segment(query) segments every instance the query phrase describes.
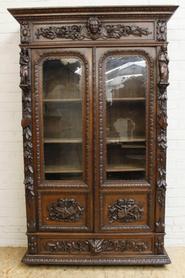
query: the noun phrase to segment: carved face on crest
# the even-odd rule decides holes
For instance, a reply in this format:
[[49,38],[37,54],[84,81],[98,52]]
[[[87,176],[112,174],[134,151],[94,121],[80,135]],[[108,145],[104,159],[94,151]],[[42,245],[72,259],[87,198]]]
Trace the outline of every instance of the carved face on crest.
[[96,17],[90,17],[87,22],[87,28],[89,32],[93,35],[95,35],[100,32],[101,28],[101,24],[100,20]]

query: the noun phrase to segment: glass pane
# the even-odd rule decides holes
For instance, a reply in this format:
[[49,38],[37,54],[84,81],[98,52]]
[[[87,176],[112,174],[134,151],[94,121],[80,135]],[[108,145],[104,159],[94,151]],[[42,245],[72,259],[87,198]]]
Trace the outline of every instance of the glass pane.
[[145,129],[145,105],[147,68],[146,61],[141,56],[111,56],[106,59],[105,69],[106,95],[106,117],[107,139],[107,162],[106,171],[108,179],[144,179],[145,175],[146,146]]
[[44,144],[44,163],[45,179],[51,180],[72,179],[82,179],[82,107],[83,85],[82,65],[80,60],[76,58],[57,58],[59,59],[45,61],[43,65],[43,98]]

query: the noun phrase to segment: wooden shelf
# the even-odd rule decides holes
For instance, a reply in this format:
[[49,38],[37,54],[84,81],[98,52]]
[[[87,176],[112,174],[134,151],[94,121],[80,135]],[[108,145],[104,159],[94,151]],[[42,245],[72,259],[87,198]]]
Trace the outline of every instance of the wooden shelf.
[[108,144],[117,143],[122,143],[127,142],[125,143],[130,142],[145,142],[146,140],[146,138],[142,137],[129,138],[125,137],[121,137],[117,138],[116,137],[114,138],[108,138],[107,141]]
[[65,174],[70,173],[82,173],[82,169],[76,168],[65,167],[59,166],[46,166],[45,169],[45,173],[67,173]]
[[45,138],[44,141],[44,143],[55,143],[59,144],[57,143],[62,144],[75,144],[82,143],[82,139],[80,138]]
[[133,165],[135,164],[131,165],[112,165],[108,167],[107,167],[106,171],[109,172],[128,172],[141,171],[145,171],[145,168],[141,166],[137,165]]
[[72,103],[75,102],[80,103],[83,101],[79,98],[75,98],[77,99],[43,99],[43,102],[48,103],[53,103],[58,102],[61,103],[59,102],[66,103],[70,103],[68,102]]
[[130,101],[128,102],[133,101],[144,101],[147,99],[144,97],[131,97],[127,98],[107,98],[107,102],[125,102]]

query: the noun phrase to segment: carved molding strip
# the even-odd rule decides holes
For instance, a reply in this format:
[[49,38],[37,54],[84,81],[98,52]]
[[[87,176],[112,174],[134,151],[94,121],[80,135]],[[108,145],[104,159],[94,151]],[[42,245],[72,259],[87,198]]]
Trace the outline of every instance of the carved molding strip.
[[51,40],[58,38],[65,39],[79,40],[90,39],[94,40],[101,39],[119,39],[122,37],[126,37],[131,35],[139,37],[146,36],[152,33],[147,28],[143,28],[139,26],[135,25],[131,25],[117,24],[118,25],[109,24],[103,25],[103,24],[98,17],[90,17],[87,21],[86,25],[73,25],[53,26],[45,27],[38,28],[35,35],[38,40],[41,37]]
[[61,221],[67,222],[74,221],[78,221],[82,215],[84,211],[84,209],[76,200],[72,199],[58,199],[58,200],[48,205],[48,220]]
[[87,252],[91,254],[92,255],[96,255],[100,254],[104,252],[129,252],[127,251],[136,252],[143,252],[149,250],[149,245],[147,241],[141,240],[115,240],[95,239],[89,239],[85,240],[78,240],[76,241],[70,240],[54,241],[46,242],[45,246],[45,250],[54,253],[60,252],[65,253],[76,253]]
[[141,203],[133,199],[120,199],[116,201],[113,204],[108,207],[108,214],[109,222],[111,223],[115,221],[120,222],[133,222],[142,219],[144,211],[144,209]]

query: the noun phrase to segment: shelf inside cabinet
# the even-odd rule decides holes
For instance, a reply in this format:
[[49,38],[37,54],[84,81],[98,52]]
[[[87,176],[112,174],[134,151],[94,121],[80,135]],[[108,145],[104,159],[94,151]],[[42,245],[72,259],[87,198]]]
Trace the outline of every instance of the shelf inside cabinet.
[[114,97],[112,98],[107,98],[107,102],[125,102],[140,101],[144,101],[147,99],[144,97],[121,97],[123,98],[118,97]]
[[75,98],[71,99],[73,98],[59,99],[54,99],[50,98],[52,99],[43,99],[43,102],[46,103],[56,103],[54,102],[61,103],[80,103],[83,101],[79,98]]
[[78,144],[82,143],[82,139],[80,138],[45,138],[44,141],[44,143],[48,143],[49,144],[51,143],[56,144],[54,143],[61,144]]
[[134,164],[133,165],[129,164],[131,165],[109,165],[106,170],[108,172],[125,172],[140,171],[145,171],[145,168],[141,166]]
[[46,166],[45,169],[45,173],[82,173],[82,169],[77,168],[73,168],[60,166],[56,166],[52,165],[53,166]]
[[137,142],[145,142],[146,140],[146,138],[142,137],[129,138],[127,137],[110,137],[107,139],[107,143],[110,144],[118,143],[122,143],[126,142],[124,143],[130,142],[128,143]]

